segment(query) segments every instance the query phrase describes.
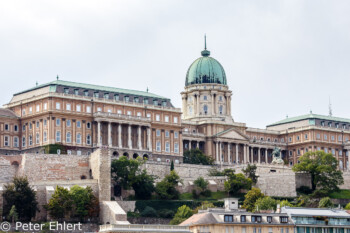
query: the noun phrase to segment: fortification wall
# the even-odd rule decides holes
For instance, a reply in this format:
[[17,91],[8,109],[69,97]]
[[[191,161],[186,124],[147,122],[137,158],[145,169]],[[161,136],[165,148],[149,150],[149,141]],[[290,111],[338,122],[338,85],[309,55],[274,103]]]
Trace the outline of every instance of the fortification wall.
[[85,155],[78,156],[76,155],[68,155],[46,154],[23,154],[20,166],[18,173],[21,176],[27,176],[30,182],[42,181],[51,180],[73,180],[86,179],[90,177],[89,172],[90,169],[89,164],[89,156]]
[[13,177],[15,177],[16,176],[19,169],[19,166],[21,162],[22,156],[18,155],[13,156],[5,155],[0,155],[0,183],[7,183],[11,181],[12,181]]

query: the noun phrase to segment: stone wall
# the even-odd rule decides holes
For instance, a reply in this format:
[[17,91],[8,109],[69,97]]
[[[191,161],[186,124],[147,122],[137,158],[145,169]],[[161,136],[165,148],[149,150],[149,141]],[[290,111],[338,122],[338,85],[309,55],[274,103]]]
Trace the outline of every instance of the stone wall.
[[136,201],[117,201],[117,202],[122,209],[126,212],[134,212],[136,204]]
[[295,174],[291,172],[292,173],[270,173],[264,174],[260,173],[259,176],[258,181],[256,186],[266,195],[270,196],[287,197],[295,197],[296,195],[296,178]]
[[7,183],[12,181],[13,179],[17,174],[21,160],[22,157],[19,155],[16,156],[0,155],[0,184],[3,183]]
[[20,166],[18,173],[21,176],[27,176],[30,182],[40,181],[59,180],[73,180],[86,179],[90,177],[89,172],[89,156],[85,155],[78,156],[74,155],[67,155],[45,154],[23,154]]
[[305,186],[311,188],[312,188],[311,175],[306,173],[295,173],[296,179],[295,178],[296,184],[296,188],[301,188],[299,187]]
[[350,189],[350,172],[344,172],[343,175],[344,180],[344,184],[340,186],[340,189]]

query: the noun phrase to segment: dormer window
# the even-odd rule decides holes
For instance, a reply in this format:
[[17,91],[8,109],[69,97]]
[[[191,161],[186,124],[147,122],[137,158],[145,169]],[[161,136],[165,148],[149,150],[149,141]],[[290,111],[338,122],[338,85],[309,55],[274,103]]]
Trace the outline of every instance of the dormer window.
[[109,93],[105,93],[104,95],[104,99],[109,99]]
[[332,127],[332,122],[328,122],[328,126],[331,127]]
[[233,222],[233,215],[224,215],[224,222]]
[[149,104],[149,102],[148,98],[144,98],[143,102],[145,103],[143,104]]
[[135,103],[139,103],[139,97],[134,97],[134,101]]
[[153,100],[153,105],[157,106],[158,105],[158,101],[157,100]]
[[268,223],[272,223],[272,216],[267,216],[267,221]]
[[79,89],[75,89],[74,92],[75,95],[79,95]]
[[246,222],[246,215],[241,215],[240,218],[241,222]]
[[69,94],[69,88],[64,88],[64,92],[65,94]]
[[321,126],[325,126],[325,122],[323,120],[321,123]]
[[251,220],[252,222],[256,222],[260,223],[262,221],[262,217],[260,216],[253,216],[255,215],[251,216]]
[[335,126],[337,128],[339,128],[339,123],[336,123]]
[[288,223],[288,217],[286,216],[282,216],[284,217],[280,217],[280,223]]
[[88,96],[89,94],[88,90],[85,90],[84,92],[84,96]]
[[99,98],[99,92],[94,92],[94,96],[95,98]]

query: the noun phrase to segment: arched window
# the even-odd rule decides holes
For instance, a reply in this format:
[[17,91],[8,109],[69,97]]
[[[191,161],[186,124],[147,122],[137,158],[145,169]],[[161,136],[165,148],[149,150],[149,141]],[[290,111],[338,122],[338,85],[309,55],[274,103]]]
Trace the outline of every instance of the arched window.
[[192,108],[193,107],[189,106],[189,114],[192,115]]
[[89,145],[91,144],[91,136],[88,134],[86,137],[86,144]]
[[208,107],[209,106],[205,105],[203,107],[204,114],[206,115],[208,112]]
[[222,115],[223,113],[223,106],[221,104],[219,107],[219,114]]

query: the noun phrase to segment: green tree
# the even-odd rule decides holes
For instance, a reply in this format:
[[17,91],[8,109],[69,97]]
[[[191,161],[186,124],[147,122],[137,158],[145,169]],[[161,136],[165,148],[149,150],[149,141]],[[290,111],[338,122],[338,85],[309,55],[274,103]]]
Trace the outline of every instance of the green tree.
[[146,170],[141,168],[143,161],[140,159],[129,159],[123,156],[117,160],[113,160],[111,165],[112,177],[114,181],[124,189],[128,189],[132,188],[134,189],[136,198],[141,199],[151,199],[152,193],[155,189],[154,184],[155,176],[148,175]]
[[161,199],[171,200],[178,199],[179,197],[179,193],[176,189],[176,187],[181,180],[177,173],[175,171],[171,171],[170,174],[165,176],[163,180],[156,184],[156,186],[155,190],[158,195]]
[[274,199],[268,196],[264,196],[266,197],[260,198],[255,202],[255,210],[259,211],[262,210],[274,210],[275,212],[277,205],[277,201]]
[[45,207],[49,213],[50,216],[54,219],[61,220],[65,218],[70,218],[70,213],[73,207],[73,201],[68,190],[62,187],[58,186],[57,186],[55,191],[48,203]]
[[334,205],[329,197],[325,197],[321,199],[319,203],[319,206],[317,207],[322,208],[332,208]]
[[193,213],[191,209],[188,206],[184,205],[180,207],[179,207],[174,217],[170,222],[171,225],[177,225],[184,221],[193,215]]
[[204,177],[200,177],[198,178],[194,181],[194,185],[199,189],[200,193],[205,192],[203,191],[207,190],[209,184],[210,183],[203,178]]
[[191,149],[184,152],[183,157],[183,162],[185,163],[194,164],[211,165],[214,163],[214,159],[212,157],[205,155],[202,151],[197,148],[195,149]]
[[202,202],[200,206],[199,206],[193,210],[193,214],[199,213],[197,212],[200,210],[205,210],[209,208],[215,208],[215,205],[212,203],[207,201],[203,201],[205,202]]
[[350,210],[350,203],[348,203],[345,207],[344,209],[346,210]]
[[311,174],[312,190],[320,189],[325,190],[328,192],[339,191],[339,185],[344,184],[342,173],[343,172],[337,169],[337,161],[335,157],[331,154],[323,151],[317,151],[315,152],[308,152],[300,157],[300,163],[293,166],[293,171],[298,172],[305,172]]
[[245,196],[245,198],[243,204],[243,208],[250,212],[254,211],[255,207],[255,204],[257,200],[264,197],[265,196],[261,191],[259,188],[255,188],[253,187],[250,191],[249,190]]
[[155,209],[149,206],[146,206],[144,210],[141,212],[141,216],[144,217],[157,217],[157,213]]
[[281,208],[284,207],[288,206],[289,207],[293,207],[293,203],[292,205],[288,200],[281,200],[279,203],[279,204]]
[[9,213],[9,218],[10,218],[12,223],[15,223],[18,219],[18,214],[16,208],[16,207],[14,204],[11,208],[10,212]]
[[174,169],[174,163],[172,159],[171,162],[170,171],[173,171]]
[[98,200],[93,194],[93,190],[89,187],[84,188],[76,185],[71,187],[70,191],[62,187],[57,186],[55,191],[48,203],[45,207],[49,213],[52,218],[57,220],[68,219],[76,219],[83,220],[87,217],[97,217],[98,215],[99,205]]
[[29,185],[29,183],[26,177],[14,177],[13,183],[5,185],[5,189],[3,193],[4,202],[3,213],[4,216],[8,216],[13,206],[16,208],[18,215],[18,219],[22,221],[30,221],[32,217],[34,217],[38,208],[38,203],[36,199],[36,193]]
[[258,175],[257,177],[256,172],[257,166],[255,164],[251,165],[252,164],[248,164],[248,166],[244,169],[242,169],[243,172],[246,176],[247,177],[251,179],[254,185],[255,184],[256,184],[258,180]]
[[231,195],[237,195],[241,189],[251,189],[252,184],[252,180],[250,178],[246,178],[242,173],[236,174],[235,174],[231,172],[228,175],[228,180],[224,182],[225,191],[226,191]]
[[135,193],[135,197],[138,199],[148,200],[149,199],[152,197],[152,193],[155,191],[154,180],[154,176],[148,175],[145,169],[139,175],[137,175],[133,183],[132,184],[132,188],[134,189]]

